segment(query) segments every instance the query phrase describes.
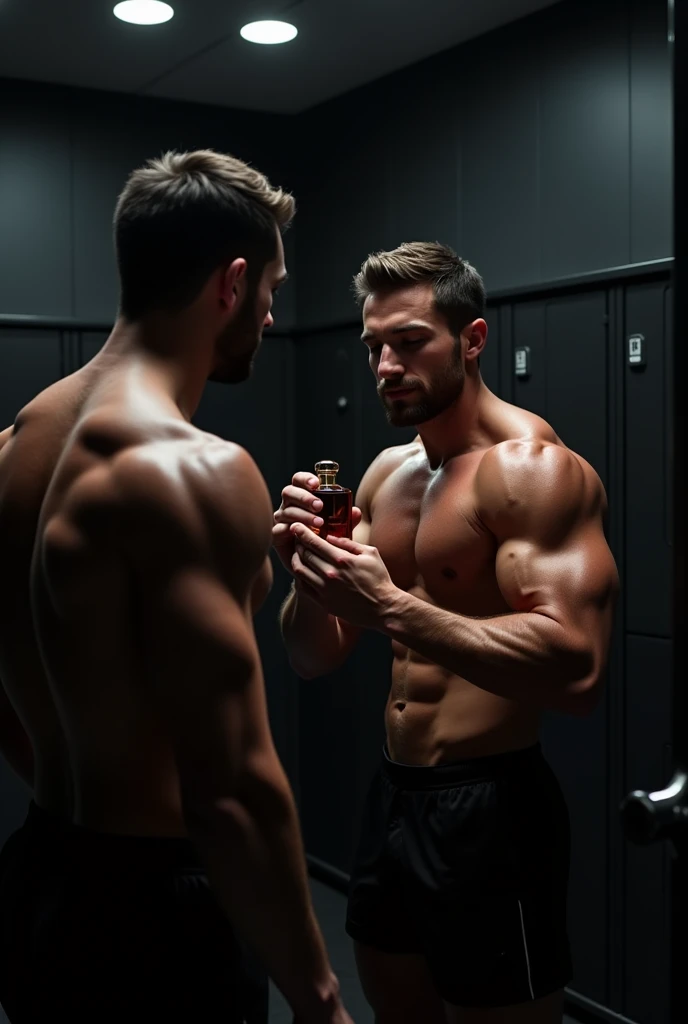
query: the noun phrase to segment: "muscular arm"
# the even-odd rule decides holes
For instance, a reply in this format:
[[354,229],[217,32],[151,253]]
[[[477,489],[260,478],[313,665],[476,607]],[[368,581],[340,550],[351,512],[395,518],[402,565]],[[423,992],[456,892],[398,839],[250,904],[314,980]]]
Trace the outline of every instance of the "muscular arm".
[[499,696],[571,713],[587,713],[593,705],[606,662],[618,579],[614,561],[605,539],[602,524],[604,496],[600,481],[565,448],[547,444],[514,442],[499,446],[486,456],[479,475],[479,505],[483,522],[497,539],[496,573],[499,587],[513,613],[478,620],[440,609],[398,590],[394,593],[382,619],[381,631],[442,667]]
[[334,671],[343,665],[356,644],[361,632],[358,628],[326,612],[309,598],[304,587],[294,583],[280,611],[280,627],[292,668],[303,679],[313,679]]
[[[5,692],[0,678],[0,752],[15,772],[29,788],[33,788],[33,752],[31,743],[25,730]],[[0,452],[9,441],[14,429],[12,425],[0,432]]]
[[252,625],[251,588],[269,550],[271,512],[266,487],[248,455],[224,445],[217,456],[198,459],[187,479],[174,468],[165,477],[162,457],[150,464],[127,455],[119,469],[120,521],[127,530],[126,551],[141,599],[142,631],[148,642],[148,677],[173,746],[180,781],[184,815],[190,835],[198,847],[219,902],[238,931],[255,950],[301,1021],[330,1021],[337,990],[310,901],[304,855],[293,796],[273,745],[269,728],[261,664]]

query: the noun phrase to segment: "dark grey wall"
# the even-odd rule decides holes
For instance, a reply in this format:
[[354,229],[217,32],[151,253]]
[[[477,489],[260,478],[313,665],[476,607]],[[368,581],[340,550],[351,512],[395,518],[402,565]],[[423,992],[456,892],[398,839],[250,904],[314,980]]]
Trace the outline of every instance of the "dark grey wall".
[[299,326],[349,319],[355,313],[349,290],[350,277],[370,251],[418,238],[438,239],[454,246],[482,272],[489,290],[506,289],[600,269],[671,256],[671,105],[665,0],[565,0],[537,14],[314,109],[302,118],[310,164],[299,190],[300,209],[297,240]]
[[[197,105],[0,79],[0,313],[71,317],[109,323],[116,314],[118,285],[112,245],[112,220],[115,202],[128,174],[147,159],[170,149],[216,148],[252,162],[281,185],[291,188],[282,136],[289,119]],[[295,322],[294,289],[285,288],[276,310],[283,328]],[[286,235],[288,249],[294,240]]]

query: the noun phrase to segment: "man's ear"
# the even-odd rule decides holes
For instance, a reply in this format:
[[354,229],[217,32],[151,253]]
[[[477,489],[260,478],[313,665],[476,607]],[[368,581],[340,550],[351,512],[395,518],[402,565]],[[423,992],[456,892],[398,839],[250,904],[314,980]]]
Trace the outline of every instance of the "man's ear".
[[467,347],[465,351],[465,360],[470,361],[478,359],[486,343],[488,328],[485,320],[480,318],[467,325],[462,333],[467,342]]
[[246,272],[247,264],[245,259],[237,258],[221,272],[219,283],[219,299],[227,312],[234,312],[241,303],[246,292],[247,284]]

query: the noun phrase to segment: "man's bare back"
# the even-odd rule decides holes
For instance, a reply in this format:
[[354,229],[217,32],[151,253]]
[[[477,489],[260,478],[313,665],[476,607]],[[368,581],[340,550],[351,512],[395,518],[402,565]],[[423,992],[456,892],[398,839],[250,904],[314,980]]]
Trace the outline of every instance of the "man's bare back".
[[[349,1024],[312,908],[295,801],[272,739],[253,615],[270,588],[271,503],[265,481],[246,451],[190,425],[208,379],[229,384],[247,380],[265,328],[271,328],[273,296],[287,277],[281,233],[294,215],[294,200],[253,168],[229,155],[200,151],[166,154],[131,173],[115,209],[115,244],[121,289],[119,315],[104,348],[87,366],[38,395],[0,436],[0,683],[0,750],[33,790],[26,820],[0,851],[0,999],[13,1019],[122,1020],[135,1008],[140,1018],[267,1021],[267,970],[303,1024]],[[262,961],[258,971],[246,967],[246,946]]]
[[[163,487],[170,500],[188,498],[191,478],[220,459],[230,462],[241,450],[188,424],[163,393],[156,394],[138,368],[120,368],[99,360],[46,390],[21,411],[0,456],[0,558],[3,566],[4,598],[0,642],[3,682],[37,752],[34,791],[40,805],[94,828],[136,834],[185,835],[173,750],[150,680],[151,664],[161,653],[150,648],[133,566],[126,561],[126,538],[109,535],[107,544],[96,519],[113,499],[123,459],[140,464],[151,486]],[[267,489],[252,506],[252,519],[262,526],[264,548],[268,547],[271,509]],[[266,560],[252,587],[254,612],[270,588],[271,566]]]

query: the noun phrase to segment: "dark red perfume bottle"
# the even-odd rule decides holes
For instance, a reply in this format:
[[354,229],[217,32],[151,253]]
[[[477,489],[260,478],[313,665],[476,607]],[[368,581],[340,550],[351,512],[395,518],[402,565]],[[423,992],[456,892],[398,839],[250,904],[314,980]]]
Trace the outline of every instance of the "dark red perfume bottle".
[[337,475],[339,471],[339,464],[333,461],[322,461],[315,464],[315,470],[320,482],[320,487],[313,493],[323,502],[323,508],[318,514],[324,521],[324,526],[312,529],[323,538],[329,535],[340,537],[352,538],[352,493],[350,489],[343,487],[337,483]]

